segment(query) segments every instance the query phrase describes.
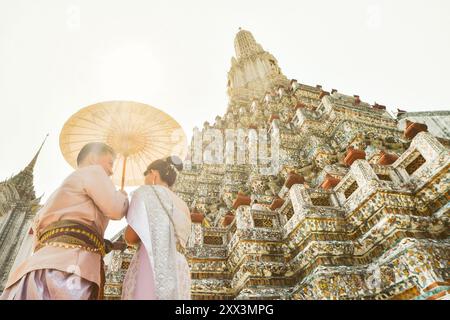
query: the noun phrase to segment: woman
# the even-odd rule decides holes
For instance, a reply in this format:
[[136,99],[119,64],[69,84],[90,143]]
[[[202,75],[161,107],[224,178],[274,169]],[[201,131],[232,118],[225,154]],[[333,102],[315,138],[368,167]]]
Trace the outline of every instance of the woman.
[[176,180],[177,174],[183,167],[181,160],[177,157],[173,156],[165,159],[156,160],[150,164],[145,172],[145,185],[140,187],[133,193],[127,217],[128,224],[124,237],[126,242],[130,245],[139,245],[125,277],[122,292],[122,299],[190,299],[190,286],[191,282],[189,267],[186,259],[183,254],[191,228],[190,212],[186,203],[170,190]]

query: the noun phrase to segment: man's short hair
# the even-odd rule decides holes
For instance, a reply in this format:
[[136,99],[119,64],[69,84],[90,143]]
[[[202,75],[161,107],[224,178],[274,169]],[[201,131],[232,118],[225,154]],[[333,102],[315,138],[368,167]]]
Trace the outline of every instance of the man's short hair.
[[115,157],[115,153],[113,149],[113,148],[106,144],[101,142],[93,142],[87,144],[83,146],[79,153],[77,157],[77,165],[81,165],[79,164],[91,153],[93,153],[97,155],[101,155],[109,153]]

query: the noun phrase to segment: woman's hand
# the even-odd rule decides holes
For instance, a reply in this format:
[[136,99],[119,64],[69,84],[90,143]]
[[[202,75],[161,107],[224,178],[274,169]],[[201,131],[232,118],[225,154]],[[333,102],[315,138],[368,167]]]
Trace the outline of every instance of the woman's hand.
[[105,249],[106,253],[108,253],[114,250],[118,250],[123,251],[127,248],[127,244],[125,242],[121,241],[117,241],[113,242],[109,240],[105,239]]
[[123,251],[128,247],[126,243],[127,242],[121,241],[117,241],[112,243],[112,250],[118,250]]

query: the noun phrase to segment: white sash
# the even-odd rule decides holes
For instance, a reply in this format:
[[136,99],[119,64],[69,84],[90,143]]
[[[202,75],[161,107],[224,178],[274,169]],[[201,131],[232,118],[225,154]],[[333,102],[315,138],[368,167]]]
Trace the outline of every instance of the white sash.
[[[137,234],[141,240],[141,243],[145,248],[149,258],[153,273],[153,278],[155,281],[155,292],[158,299],[179,299],[179,286],[177,276],[177,255],[176,244],[175,223],[172,223],[169,214],[173,216],[176,210],[180,210],[174,205],[174,201],[166,187],[145,185],[140,187],[133,193],[127,217],[127,222]],[[163,203],[168,204],[163,207]],[[159,202],[158,195],[161,200]],[[165,211],[164,207],[169,211]]]

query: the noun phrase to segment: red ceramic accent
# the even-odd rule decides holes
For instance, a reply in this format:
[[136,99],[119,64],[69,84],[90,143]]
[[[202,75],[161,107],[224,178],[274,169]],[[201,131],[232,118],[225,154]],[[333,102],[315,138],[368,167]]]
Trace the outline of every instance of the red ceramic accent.
[[234,219],[235,215],[230,212],[226,214],[223,221],[223,226],[227,226],[231,224]]
[[409,139],[413,139],[419,132],[427,131],[427,125],[421,123],[417,123],[406,120],[406,127],[404,133],[405,138]]
[[270,123],[275,119],[279,119],[279,115],[277,114],[272,114],[269,120],[269,124]]
[[297,102],[297,105],[296,103],[295,109],[304,108],[306,108],[306,105],[305,104],[301,102]]
[[340,179],[338,179],[329,174],[327,174],[325,178],[325,179],[321,185],[322,188],[326,190],[328,190],[335,187],[340,181]]
[[276,197],[271,204],[269,208],[273,211],[274,210],[278,209],[279,208],[284,204],[285,200],[278,197]]
[[246,194],[238,193],[237,197],[234,201],[233,204],[233,208],[236,209],[240,206],[243,205],[250,205],[251,201],[251,199],[250,197],[245,195]]
[[398,158],[398,156],[394,154],[390,154],[383,151],[380,152],[381,157],[379,158],[378,163],[380,165],[390,165],[395,162]]
[[285,182],[285,186],[289,189],[295,184],[302,184],[305,182],[304,177],[299,175],[294,172],[290,172],[287,177],[287,178]]
[[331,94],[329,92],[321,90],[323,91],[320,92],[319,99],[321,99],[325,96]]
[[386,107],[384,105],[380,105],[376,103],[372,106],[374,109],[385,110],[386,110]]
[[192,212],[191,215],[191,221],[194,223],[202,223],[203,219],[204,219],[204,215],[202,213],[198,212]]
[[351,166],[351,165],[355,160],[360,159],[365,159],[366,155],[364,151],[356,149],[352,147],[349,147],[347,153],[346,157],[344,158],[344,162],[347,166]]

